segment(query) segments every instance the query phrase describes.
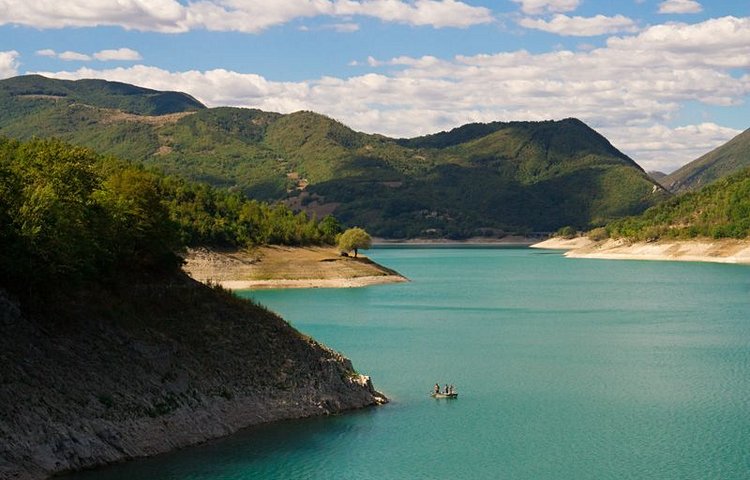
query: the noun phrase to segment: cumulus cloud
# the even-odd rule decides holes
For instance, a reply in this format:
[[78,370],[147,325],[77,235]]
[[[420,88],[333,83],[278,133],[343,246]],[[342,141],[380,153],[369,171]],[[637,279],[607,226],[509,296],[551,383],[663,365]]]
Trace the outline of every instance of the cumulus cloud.
[[701,4],[695,0],[667,0],[660,3],[659,8],[659,13],[664,14],[676,14],[695,13],[699,13],[703,10]]
[[328,77],[298,82],[275,82],[255,74],[220,70],[176,72],[141,65],[105,70],[86,68],[70,72],[47,73],[60,78],[102,78],[138,84],[151,88],[186,91],[210,106],[233,105],[283,112],[309,109],[330,115],[360,130],[402,137],[449,129],[468,122],[507,120],[541,120],[554,118],[577,117],[603,132],[612,142],[648,169],[670,170],[729,139],[738,132],[709,123],[675,130],[668,127],[686,102],[714,105],[740,105],[750,97],[750,74],[737,74],[750,68],[750,20],[727,17],[692,25],[674,24],[649,27],[634,36],[610,38],[605,47],[581,51],[563,51],[535,54],[523,50],[449,58],[423,57],[370,58],[356,65],[379,70],[346,78]]
[[121,48],[117,49],[108,49],[102,50],[93,54],[93,57],[101,61],[135,61],[143,59],[140,53],[129,48]]
[[648,171],[659,171],[670,173],[689,161],[695,160],[704,154],[725,143],[740,133],[740,130],[725,127],[712,123],[703,123],[694,125],[688,125],[675,128],[670,128],[662,124],[638,127],[603,128],[599,131],[609,138],[616,136],[621,139],[617,146],[639,161]]
[[619,32],[632,32],[637,31],[637,26],[633,20],[622,15],[618,15],[611,17],[601,15],[597,15],[593,17],[584,17],[576,16],[572,17],[562,14],[557,14],[549,21],[537,18],[522,18],[518,23],[522,26],[527,28],[540,30],[565,36],[594,36]]
[[35,51],[36,55],[40,56],[49,57],[55,57],[58,55],[57,54],[54,50],[50,49],[42,49]]
[[89,61],[92,59],[89,55],[77,52],[71,51],[66,51],[55,55],[60,59],[66,61]]
[[0,51],[0,78],[5,78],[12,77],[18,75],[18,68],[19,64],[18,60],[19,54],[17,51],[13,50],[11,51]]
[[343,17],[364,16],[376,18],[381,20],[418,26],[426,25],[438,28],[449,27],[464,27],[494,21],[492,14],[488,8],[472,6],[457,0],[299,0],[202,0],[182,4],[176,0],[70,0],[63,2],[45,2],[42,9],[38,3],[21,0],[0,0],[0,24],[18,24],[41,28],[117,26],[127,29],[168,33],[177,33],[197,29],[256,33],[271,27],[284,24],[298,18],[321,16]]
[[527,14],[532,15],[554,12],[567,12],[575,10],[581,2],[581,0],[511,0],[514,2],[520,4],[522,11]]

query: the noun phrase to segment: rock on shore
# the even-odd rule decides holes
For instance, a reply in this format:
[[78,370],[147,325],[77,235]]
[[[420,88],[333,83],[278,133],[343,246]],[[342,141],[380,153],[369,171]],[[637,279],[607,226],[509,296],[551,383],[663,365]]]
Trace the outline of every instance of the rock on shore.
[[0,291],[0,479],[38,479],[62,472],[86,468],[167,451],[227,435],[243,427],[276,420],[329,414],[388,402],[383,395],[375,391],[368,377],[356,373],[348,359],[303,335],[274,314],[216,288],[209,288],[183,276],[167,285],[161,283],[129,285],[116,291],[89,290],[61,300],[55,305],[34,305],[28,310]]

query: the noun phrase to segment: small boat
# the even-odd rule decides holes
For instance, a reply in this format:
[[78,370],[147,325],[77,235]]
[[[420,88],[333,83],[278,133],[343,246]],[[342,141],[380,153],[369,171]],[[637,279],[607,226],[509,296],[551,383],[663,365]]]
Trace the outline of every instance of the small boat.
[[431,397],[438,399],[447,398],[454,399],[452,398],[457,398],[458,394],[457,392],[452,392],[454,393],[433,393],[432,392]]

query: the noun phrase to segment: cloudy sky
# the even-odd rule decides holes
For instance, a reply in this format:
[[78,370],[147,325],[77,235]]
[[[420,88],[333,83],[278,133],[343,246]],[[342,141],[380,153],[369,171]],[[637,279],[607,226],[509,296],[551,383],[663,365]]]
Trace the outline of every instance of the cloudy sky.
[[580,118],[609,138],[617,146],[648,170],[670,171],[694,159],[750,127],[750,0],[114,0],[0,0],[0,79],[33,72],[61,78],[105,78],[154,88],[188,92],[209,106],[230,105],[285,112],[307,109],[327,114],[360,131],[405,137],[445,130],[468,122]]

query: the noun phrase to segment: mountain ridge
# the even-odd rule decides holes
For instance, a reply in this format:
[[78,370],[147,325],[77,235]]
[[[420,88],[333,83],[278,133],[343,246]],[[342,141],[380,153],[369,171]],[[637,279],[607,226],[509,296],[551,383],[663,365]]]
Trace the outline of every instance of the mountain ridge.
[[[23,139],[42,133],[164,170],[169,173],[243,192],[258,199],[283,202],[319,215],[333,213],[347,224],[363,226],[378,236],[392,238],[434,237],[461,238],[484,234],[494,236],[512,232],[551,231],[568,224],[581,228],[601,225],[609,220],[640,212],[668,196],[638,165],[590,127],[577,119],[537,122],[499,122],[465,125],[449,131],[410,139],[394,139],[381,135],[358,132],[329,117],[308,111],[286,114],[231,107],[203,108],[188,102],[164,122],[118,118],[110,108],[116,99],[104,101],[105,93],[95,93],[92,107],[37,98],[33,116],[21,100],[1,93],[19,78],[0,81],[0,101],[6,108],[0,119],[0,134]],[[148,107],[133,115],[150,115]]]
[[724,144],[712,150],[661,179],[661,183],[672,192],[676,193],[697,190],[719,179],[730,175],[750,166],[750,129],[747,129]]

